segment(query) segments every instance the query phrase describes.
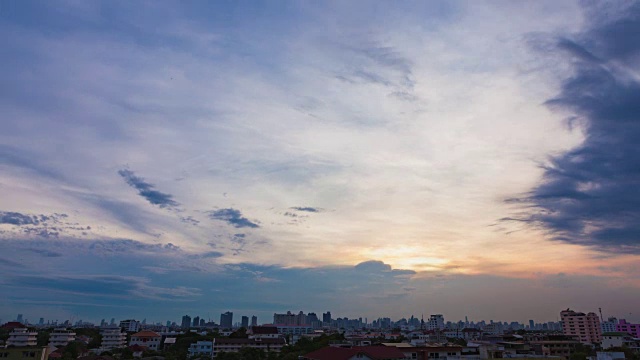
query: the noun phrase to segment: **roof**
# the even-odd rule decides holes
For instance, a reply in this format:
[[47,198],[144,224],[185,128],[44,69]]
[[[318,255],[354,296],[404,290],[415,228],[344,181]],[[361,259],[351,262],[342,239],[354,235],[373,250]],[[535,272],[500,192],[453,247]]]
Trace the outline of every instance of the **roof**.
[[178,338],[172,337],[167,337],[166,339],[165,337],[164,343],[167,344],[175,344],[177,339]]
[[27,327],[23,324],[19,322],[8,322],[1,326],[1,328],[8,329],[21,328],[25,328]]
[[277,327],[273,326],[255,326],[251,328],[252,333],[255,334],[278,334],[278,330]]
[[394,347],[375,346],[347,348],[333,347],[328,346],[304,355],[304,358],[312,360],[347,360],[359,354],[364,354],[368,357],[375,360],[380,359],[405,359],[404,355],[401,351]]
[[215,338],[215,345],[238,344],[281,344],[283,345],[287,343],[284,338],[269,338],[257,339],[235,338]]
[[630,337],[631,335],[625,332],[606,332],[601,335],[603,336],[625,336]]
[[133,337],[161,337],[161,335],[152,331],[146,330],[144,330],[137,333],[130,335]]

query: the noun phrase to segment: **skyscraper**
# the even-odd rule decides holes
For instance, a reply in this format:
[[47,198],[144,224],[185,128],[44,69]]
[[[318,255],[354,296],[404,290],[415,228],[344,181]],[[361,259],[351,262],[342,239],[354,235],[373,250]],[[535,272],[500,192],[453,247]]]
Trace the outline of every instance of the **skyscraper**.
[[251,321],[251,326],[257,326],[257,316],[253,315],[255,316],[252,316]]
[[323,323],[328,324],[330,324],[332,319],[331,320],[331,315],[330,311],[325,312],[327,313],[323,313]]
[[220,315],[220,326],[224,329],[232,329],[233,321],[233,313],[231,312],[227,312]]
[[534,320],[529,320],[529,328],[532,330],[534,330],[535,326]]
[[200,320],[199,316],[197,316],[193,318],[192,326],[195,327],[199,327],[200,325]]
[[181,327],[187,329],[185,328],[189,328],[191,324],[191,317],[187,315],[184,315],[182,318],[182,320]]
[[241,319],[241,327],[244,327],[246,329],[249,325],[249,320],[248,316],[242,316]]

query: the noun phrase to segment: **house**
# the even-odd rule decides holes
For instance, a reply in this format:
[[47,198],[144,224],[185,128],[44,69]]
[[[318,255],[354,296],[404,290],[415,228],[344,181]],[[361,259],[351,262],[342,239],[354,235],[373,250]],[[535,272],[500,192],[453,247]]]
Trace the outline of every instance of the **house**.
[[159,334],[149,330],[145,330],[131,335],[131,340],[130,338],[129,346],[139,345],[145,347],[149,350],[158,351],[161,346],[161,340],[162,336]]
[[403,352],[394,347],[377,346],[355,347],[350,348],[334,347],[328,346],[302,356],[301,360],[396,360],[405,359]]
[[634,338],[629,334],[625,332],[607,332],[602,334],[602,349],[608,349],[614,347],[625,347],[637,352],[640,352],[640,339]]

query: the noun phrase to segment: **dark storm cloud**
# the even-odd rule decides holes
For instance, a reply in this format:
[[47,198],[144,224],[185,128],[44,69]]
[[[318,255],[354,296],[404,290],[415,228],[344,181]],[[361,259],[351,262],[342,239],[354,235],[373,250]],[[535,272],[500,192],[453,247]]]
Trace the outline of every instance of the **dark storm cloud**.
[[153,205],[157,205],[162,208],[178,206],[180,204],[172,199],[172,195],[160,192],[154,189],[154,185],[147,182],[142,178],[137,176],[131,171],[127,169],[118,170],[118,174],[124,178],[128,185],[138,190],[138,194],[143,197]]
[[253,228],[259,228],[258,224],[242,216],[242,214],[239,210],[231,208],[226,208],[208,212],[210,219],[220,220],[224,221],[233,226],[237,228],[246,228],[244,227]]
[[526,216],[505,219],[531,222],[546,229],[558,240],[576,244],[592,246],[603,251],[640,253],[640,133],[640,82],[637,74],[640,55],[640,3],[635,3],[615,15],[592,8],[586,10],[595,16],[592,28],[574,39],[560,39],[558,48],[564,52],[574,69],[573,75],[564,81],[559,95],[546,103],[553,109],[571,112],[570,122],[581,124],[585,132],[585,140],[581,145],[563,154],[551,158],[549,164],[545,165],[543,182],[522,198],[511,199],[513,203],[532,206]]

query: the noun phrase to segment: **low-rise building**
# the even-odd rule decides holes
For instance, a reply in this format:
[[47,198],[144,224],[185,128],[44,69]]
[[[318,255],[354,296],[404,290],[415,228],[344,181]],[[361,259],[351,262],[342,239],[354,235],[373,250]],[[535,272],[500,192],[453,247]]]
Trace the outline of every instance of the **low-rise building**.
[[162,336],[159,334],[149,330],[145,330],[131,335],[131,338],[129,342],[129,346],[137,345],[145,347],[149,350],[157,351],[160,349]]
[[121,331],[121,327],[107,327],[101,329],[101,334],[102,338],[101,349],[106,350],[110,350],[116,348],[122,348],[126,346],[126,333]]
[[631,335],[625,332],[609,332],[602,334],[602,349],[625,347],[637,352],[640,351],[640,339],[632,337]]
[[9,337],[6,343],[8,346],[21,347],[33,347],[37,345],[37,332],[29,330],[26,328],[15,328],[9,333]]
[[67,346],[71,342],[75,341],[76,337],[75,331],[66,329],[56,329],[50,333],[49,342],[50,346],[60,347]]
[[50,352],[51,351],[49,347],[23,347],[19,348],[0,348],[0,358],[3,360],[47,360]]
[[194,357],[202,355],[208,356],[212,356],[213,346],[213,342],[211,341],[197,341],[196,343],[192,343],[189,348],[188,352],[190,357]]
[[616,325],[616,331],[620,332],[624,332],[629,334],[636,338],[640,338],[640,324],[635,324],[629,323],[624,319],[620,319],[620,320]]
[[263,338],[245,339],[223,338],[217,338],[213,343],[213,357],[217,356],[220,352],[238,352],[245,347],[260,349],[266,352],[281,352],[282,347],[286,345],[286,342],[284,338]]

